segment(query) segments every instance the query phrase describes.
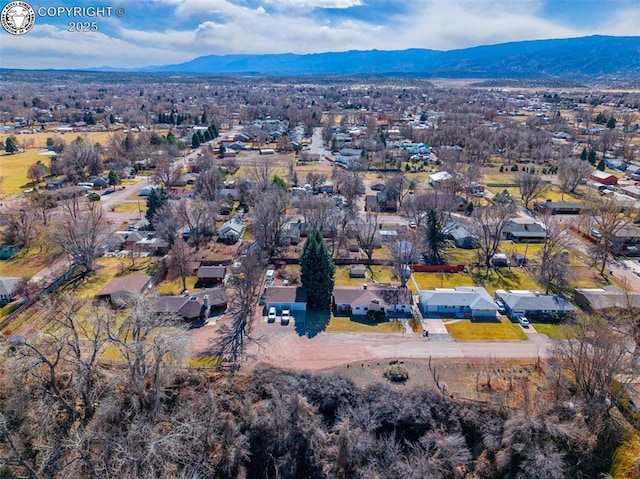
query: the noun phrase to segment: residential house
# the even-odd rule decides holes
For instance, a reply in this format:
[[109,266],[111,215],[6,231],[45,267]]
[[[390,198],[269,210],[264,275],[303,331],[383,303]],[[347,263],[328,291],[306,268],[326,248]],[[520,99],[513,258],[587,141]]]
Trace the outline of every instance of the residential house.
[[174,314],[189,322],[195,322],[205,320],[210,317],[212,312],[223,310],[227,307],[227,296],[224,288],[210,288],[192,294],[176,296],[158,296],[150,300],[149,308],[157,314]]
[[369,288],[365,286],[363,288],[349,287],[334,288],[333,293],[333,299],[334,307],[337,313],[346,313],[354,315],[366,315],[368,311],[377,311],[386,313],[401,314],[407,314],[411,313],[413,304],[413,296],[411,292],[408,288],[395,287],[375,288]]
[[437,288],[433,290],[421,290],[419,293],[419,306],[422,313],[425,317],[431,314],[437,314],[462,318],[495,318],[499,308],[485,289],[481,287],[456,287],[452,289],[446,288]]
[[371,190],[378,191],[382,191],[384,190],[386,186],[383,180],[374,180],[371,185]]
[[232,218],[224,223],[219,232],[219,240],[227,242],[234,243],[238,241],[241,237],[245,230],[244,222],[238,218]]
[[273,307],[279,312],[286,308],[291,310],[291,311],[306,312],[307,304],[307,294],[303,287],[294,287],[275,287],[267,288],[265,300],[266,309]]
[[470,230],[467,226],[461,223],[453,221],[449,221],[445,226],[443,230],[446,239],[452,240],[457,248],[468,249],[474,249],[477,245],[477,236],[473,233]]
[[152,277],[141,272],[137,272],[132,274],[112,279],[102,290],[97,293],[96,298],[106,300],[115,305],[120,305],[128,300],[140,295],[152,286],[153,281]]
[[563,296],[555,294],[542,294],[536,291],[520,290],[504,291],[506,290],[496,290],[495,297],[503,302],[505,306],[506,314],[512,319],[516,319],[523,316],[532,317],[551,317],[564,316],[578,310],[568,299]]
[[148,235],[136,243],[136,245],[140,251],[148,252],[152,255],[164,255],[168,253],[170,248],[169,244],[166,240],[156,237],[152,234],[148,234]]
[[543,214],[558,215],[562,214],[573,215],[579,214],[584,211],[586,206],[582,203],[562,202],[555,202],[549,200],[545,202],[538,202],[534,203],[534,209]]
[[196,275],[199,283],[206,285],[218,285],[222,284],[226,275],[227,271],[226,266],[220,265],[215,266],[201,266],[198,270]]
[[640,256],[640,228],[634,225],[630,225],[622,228],[615,232],[611,238],[611,248],[614,252],[630,256]]
[[614,185],[618,183],[618,179],[615,175],[601,171],[595,169],[590,175],[590,180],[599,183],[603,185]]
[[432,187],[436,187],[447,181],[451,180],[453,178],[451,174],[446,171],[438,171],[440,172],[433,173],[429,175],[429,183]]
[[515,242],[544,242],[546,239],[546,228],[544,224],[529,217],[518,217],[510,219],[506,222],[502,229],[501,234],[504,239],[511,240]]
[[626,171],[627,167],[627,163],[622,159],[617,158],[613,158],[611,159],[607,158],[604,162],[606,167],[617,171]]
[[624,291],[615,285],[610,285],[603,288],[576,288],[574,291],[574,300],[577,305],[586,310],[595,313],[609,312],[614,313],[618,310],[625,310],[631,309],[640,310],[640,293],[635,291]]
[[640,181],[640,165],[629,163],[631,164],[627,164],[626,172],[626,176],[631,179],[636,181]]
[[630,186],[625,186],[620,188],[623,193],[635,199],[640,199],[640,187],[632,185],[628,185]]
[[361,264],[353,264],[351,265],[350,266],[350,278],[365,278],[366,276],[366,266]]
[[63,187],[66,186],[67,182],[65,179],[50,179],[46,180],[46,189],[58,189]]
[[13,301],[17,287],[23,278],[17,277],[0,277],[0,306],[5,305]]

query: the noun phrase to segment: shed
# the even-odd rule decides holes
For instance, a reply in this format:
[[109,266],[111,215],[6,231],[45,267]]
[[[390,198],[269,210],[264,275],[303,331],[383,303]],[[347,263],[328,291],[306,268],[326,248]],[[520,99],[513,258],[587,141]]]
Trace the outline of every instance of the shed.
[[366,276],[366,266],[361,264],[354,264],[350,265],[350,277],[353,278],[365,278]]

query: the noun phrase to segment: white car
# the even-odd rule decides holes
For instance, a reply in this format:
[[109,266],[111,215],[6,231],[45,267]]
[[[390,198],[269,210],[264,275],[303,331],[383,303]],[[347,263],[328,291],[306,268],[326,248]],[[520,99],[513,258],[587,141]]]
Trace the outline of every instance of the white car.
[[285,325],[287,325],[289,322],[291,318],[289,309],[283,309],[282,312],[281,319],[281,323]]
[[518,318],[518,321],[521,326],[525,328],[528,328],[530,324],[529,320],[525,317],[523,316]]
[[408,226],[411,228],[417,228],[417,223],[414,221],[412,220],[408,222]]
[[270,307],[268,311],[268,313],[267,318],[268,322],[275,322],[277,315],[275,307]]

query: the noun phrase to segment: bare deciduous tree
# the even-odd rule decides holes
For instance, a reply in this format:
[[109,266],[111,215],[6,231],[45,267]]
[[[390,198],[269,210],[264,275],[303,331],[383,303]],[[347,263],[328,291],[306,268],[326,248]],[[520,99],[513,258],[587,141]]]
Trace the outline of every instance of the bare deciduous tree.
[[108,228],[101,205],[97,202],[91,202],[81,205],[77,197],[63,203],[58,225],[53,235],[55,241],[62,251],[69,255],[73,263],[83,266],[87,272],[93,271],[94,260],[99,256],[102,245],[108,234]]
[[154,173],[154,179],[163,184],[166,189],[169,190],[175,186],[182,174],[181,169],[175,166],[171,160],[164,155],[157,163]]
[[305,221],[309,226],[310,230],[315,231],[326,232],[331,229],[337,222],[337,210],[333,198],[325,198],[318,196],[305,196],[300,197],[299,206],[300,213],[304,216]]
[[195,183],[195,189],[204,201],[212,202],[218,200],[219,190],[223,187],[224,179],[218,168],[207,168],[209,169],[202,170]]
[[373,254],[377,241],[377,233],[379,228],[378,221],[378,211],[368,211],[363,215],[358,217],[355,222],[356,230],[356,239],[360,248],[363,250],[368,259],[372,259]]
[[279,245],[282,232],[287,221],[286,211],[289,203],[289,195],[272,185],[256,200],[253,212],[253,226],[255,237],[261,244],[268,256],[272,256],[275,252]]
[[214,203],[210,203],[197,199],[193,200],[181,199],[176,202],[174,208],[176,214],[181,221],[188,226],[190,230],[189,241],[193,243],[196,251],[200,249],[203,239],[207,236],[215,235],[217,205]]
[[35,211],[26,204],[27,203],[17,203],[5,208],[3,218],[5,225],[3,233],[4,241],[9,244],[13,244],[28,249],[35,238],[36,234],[36,221],[37,219]]
[[618,232],[632,222],[631,211],[628,207],[621,206],[619,202],[614,198],[606,197],[594,197],[588,205],[588,212],[590,224],[598,231],[601,236],[595,248],[595,252],[594,259],[596,263],[600,263],[600,274],[603,274],[607,264],[608,259],[614,247],[614,239]]
[[173,277],[180,277],[182,282],[182,289],[183,291],[187,290],[186,278],[191,274],[190,264],[192,260],[192,256],[186,241],[179,239],[174,242],[170,250],[168,258],[168,269]]
[[539,252],[540,264],[539,274],[546,289],[547,294],[552,286],[563,284],[567,277],[568,271],[568,258],[565,257],[567,245],[567,240],[564,225],[559,222],[555,217],[548,216],[544,218],[543,223],[546,229],[546,237],[545,242]]
[[529,209],[529,203],[533,200],[545,194],[550,188],[550,184],[542,179],[539,175],[531,174],[533,173],[520,172],[515,179],[516,186],[519,188],[520,196],[526,209]]
[[574,193],[579,185],[587,179],[591,171],[591,167],[589,163],[578,158],[566,158],[559,161],[558,166],[558,171],[557,175],[563,195],[566,193]]
[[486,268],[490,268],[491,260],[498,250],[501,238],[501,232],[506,223],[514,214],[516,209],[512,202],[505,202],[503,203],[496,203],[490,206],[478,208],[474,209],[473,221],[471,229],[477,238],[477,244]]

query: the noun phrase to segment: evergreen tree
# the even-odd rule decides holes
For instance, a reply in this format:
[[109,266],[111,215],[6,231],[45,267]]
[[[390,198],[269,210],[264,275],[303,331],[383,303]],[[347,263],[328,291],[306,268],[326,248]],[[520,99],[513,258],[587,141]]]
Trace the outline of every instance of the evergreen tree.
[[223,158],[224,156],[225,151],[226,153],[226,148],[224,144],[222,143],[221,142],[218,150],[218,154],[219,158]]
[[204,138],[205,142],[208,142],[212,140],[211,134],[208,129],[204,131]]
[[606,126],[606,128],[611,129],[615,129],[616,125],[616,120],[613,116],[607,121]]
[[200,122],[203,124],[201,125],[206,125],[207,121],[207,117],[206,112],[203,112],[201,117]]
[[166,139],[167,143],[171,145],[175,145],[177,142],[177,140],[175,136],[172,132],[168,132]]
[[115,186],[119,185],[121,182],[119,175],[114,170],[110,170],[108,174],[108,181],[109,185],[113,187],[115,190]]
[[601,171],[605,171],[605,164],[604,159],[602,159],[598,162],[597,169],[597,170]]
[[148,196],[146,201],[147,209],[145,216],[148,221],[153,224],[155,212],[168,202],[168,195],[164,187],[160,187],[156,188],[153,188]]
[[109,119],[110,124],[114,124],[116,121],[115,116],[112,114],[110,114]]
[[272,180],[273,184],[279,189],[285,192],[288,190],[287,184],[286,184],[285,180],[277,175],[275,175]]
[[15,136],[11,135],[6,139],[5,144],[5,151],[10,154],[13,154],[19,151],[18,150],[17,140]]
[[444,262],[444,253],[446,246],[446,241],[444,231],[444,226],[440,220],[438,213],[435,209],[432,208],[427,211],[427,220],[425,229],[426,237],[426,254],[432,264],[440,264]]
[[217,138],[219,135],[219,133],[217,127],[213,123],[210,125],[211,131],[212,129],[211,133],[213,138]]
[[590,148],[588,155],[588,160],[590,164],[595,165],[596,163],[596,154],[595,150],[591,149]]
[[308,297],[308,307],[312,310],[329,310],[331,305],[331,300],[334,284],[335,265],[321,233],[317,231],[310,233],[305,243],[300,257],[301,279],[302,285],[305,289]]
[[201,143],[199,137],[195,132],[192,136],[192,146],[193,148],[197,148],[199,147]]
[[580,159],[584,161],[586,161],[588,156],[587,148],[585,146],[582,151],[580,155]]

